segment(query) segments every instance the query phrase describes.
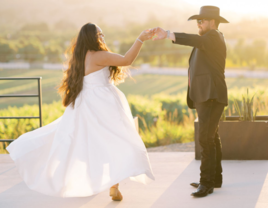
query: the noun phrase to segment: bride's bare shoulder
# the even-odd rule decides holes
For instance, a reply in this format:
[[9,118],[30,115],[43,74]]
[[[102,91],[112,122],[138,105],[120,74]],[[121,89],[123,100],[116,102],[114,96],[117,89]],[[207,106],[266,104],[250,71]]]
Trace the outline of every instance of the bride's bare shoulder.
[[98,51],[94,52],[94,55],[97,56],[104,56],[110,54],[110,52],[108,51]]
[[99,69],[101,69],[99,68],[107,65],[103,65],[103,63],[102,59],[106,57],[105,54],[108,52],[106,51],[89,51],[86,53],[85,62],[85,72],[86,74],[91,72],[92,70],[95,71]]
[[85,58],[87,60],[92,60],[90,59],[94,60],[97,59],[97,58],[102,56],[106,54],[106,51],[87,51]]
[[103,57],[110,53],[111,52],[105,51],[88,51],[86,54],[86,59],[90,59],[94,57],[94,59],[102,58]]

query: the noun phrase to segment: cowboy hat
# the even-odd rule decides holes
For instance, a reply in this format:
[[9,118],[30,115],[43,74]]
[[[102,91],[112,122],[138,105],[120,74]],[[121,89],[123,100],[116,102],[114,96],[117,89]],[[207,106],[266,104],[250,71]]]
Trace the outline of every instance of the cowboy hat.
[[220,16],[220,9],[218,7],[214,6],[204,6],[200,8],[200,10],[199,15],[195,15],[191,16],[188,20],[201,19],[212,19],[219,20],[220,23],[230,23],[227,20]]

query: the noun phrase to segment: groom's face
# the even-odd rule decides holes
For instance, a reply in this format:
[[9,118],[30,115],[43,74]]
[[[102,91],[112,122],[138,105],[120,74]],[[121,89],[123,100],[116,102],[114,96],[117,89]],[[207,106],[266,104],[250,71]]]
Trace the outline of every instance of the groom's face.
[[201,36],[205,34],[209,31],[211,30],[211,21],[213,20],[202,19],[202,21],[199,20],[197,24],[197,25],[199,29],[199,35]]

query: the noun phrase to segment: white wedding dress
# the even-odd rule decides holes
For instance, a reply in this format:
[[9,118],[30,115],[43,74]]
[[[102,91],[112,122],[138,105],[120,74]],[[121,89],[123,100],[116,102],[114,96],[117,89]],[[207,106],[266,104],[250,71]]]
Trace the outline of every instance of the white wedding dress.
[[127,178],[145,184],[151,182],[154,178],[145,146],[135,127],[135,124],[125,95],[115,86],[109,77],[110,73],[108,66],[83,77],[83,88],[76,99],[74,109],[70,104],[65,110],[64,114],[56,120],[45,126],[24,134],[19,137],[6,148],[14,161],[21,177],[29,188],[38,192],[48,195],[63,197],[83,197],[93,195],[105,190]]

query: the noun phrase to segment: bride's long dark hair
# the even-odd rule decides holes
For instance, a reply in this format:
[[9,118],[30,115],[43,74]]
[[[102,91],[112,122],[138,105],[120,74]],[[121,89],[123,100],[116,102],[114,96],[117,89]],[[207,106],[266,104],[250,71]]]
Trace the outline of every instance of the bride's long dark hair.
[[[66,50],[65,54],[70,57],[68,61],[68,68],[64,72],[63,78],[58,88],[58,91],[62,98],[62,102],[65,107],[72,103],[72,106],[74,106],[76,98],[82,89],[83,87],[83,78],[85,75],[85,63],[84,65],[86,54],[89,50],[92,51],[110,51],[106,44],[102,42],[97,33],[97,29],[95,24],[91,23],[86,23],[81,29],[78,35],[78,37],[73,40],[71,46]],[[124,81],[127,76],[127,67],[110,66],[109,68],[110,72],[110,76],[114,83],[116,85]]]

